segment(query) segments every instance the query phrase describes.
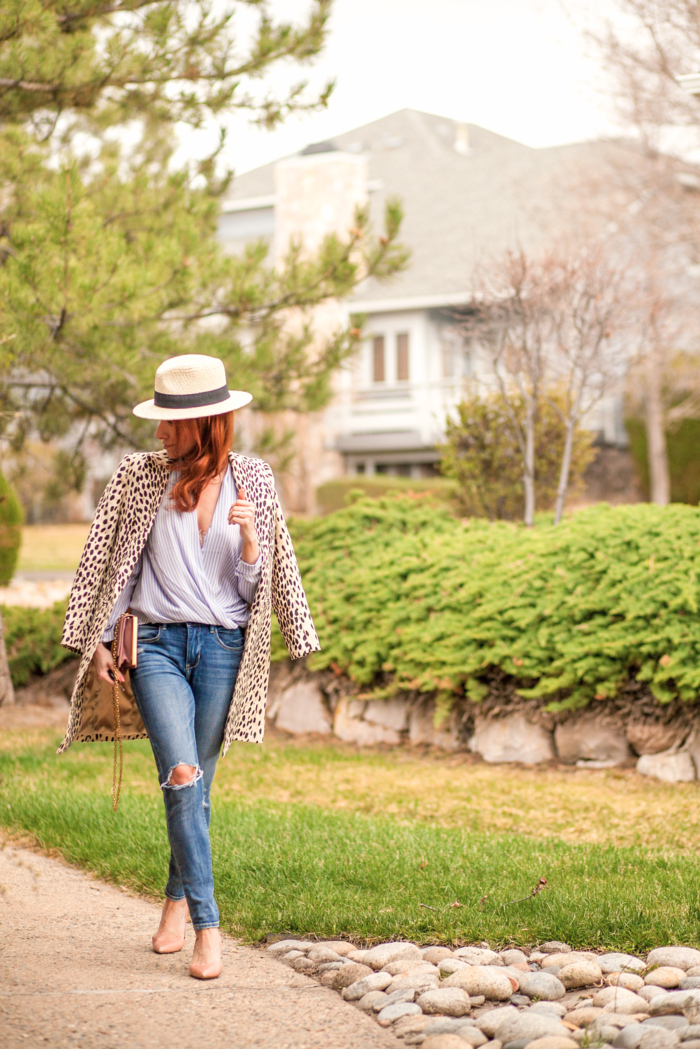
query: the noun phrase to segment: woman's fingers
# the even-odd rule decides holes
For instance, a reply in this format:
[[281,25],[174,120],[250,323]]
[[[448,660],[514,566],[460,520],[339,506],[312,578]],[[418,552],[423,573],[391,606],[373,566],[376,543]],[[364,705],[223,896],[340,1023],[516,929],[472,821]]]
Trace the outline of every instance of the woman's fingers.
[[[98,671],[98,677],[102,680],[106,681],[108,684],[113,685],[114,683],[114,678],[110,675],[109,670]],[[122,684],[125,680],[123,675],[119,674],[117,680]]]
[[255,508],[245,497],[245,488],[239,489],[239,497],[230,509],[228,517],[229,523],[245,526],[253,523],[255,518]]
[[[106,644],[101,643],[96,650],[93,656],[93,662],[95,666],[98,678],[110,684],[114,684],[114,675],[112,656],[110,648]],[[120,683],[124,683],[125,677],[118,669],[116,672],[116,678]]]

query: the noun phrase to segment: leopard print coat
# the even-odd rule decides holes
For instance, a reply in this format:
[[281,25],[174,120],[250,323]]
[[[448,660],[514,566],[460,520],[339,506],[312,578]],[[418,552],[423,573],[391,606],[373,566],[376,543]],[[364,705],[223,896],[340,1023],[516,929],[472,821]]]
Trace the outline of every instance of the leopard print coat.
[[[92,693],[85,694],[89,666],[115,603],[128,580],[146,542],[165,491],[168,475],[165,452],[127,454],[120,464],[100,500],[71,591],[61,644],[82,655],[72,697],[67,731],[58,753],[64,752],[75,741],[113,740],[113,731],[96,731],[91,709]],[[230,453],[230,463],[237,489],[244,486],[249,500],[254,504],[262,561],[261,573],[246,631],[244,651],[231,701],[223,741],[223,754],[234,740],[262,742],[265,710],[270,664],[271,614],[273,608],[291,657],[295,660],[321,648],[310,614],[292,544],[278,500],[270,467],[261,460]],[[129,738],[146,738],[143,726]]]

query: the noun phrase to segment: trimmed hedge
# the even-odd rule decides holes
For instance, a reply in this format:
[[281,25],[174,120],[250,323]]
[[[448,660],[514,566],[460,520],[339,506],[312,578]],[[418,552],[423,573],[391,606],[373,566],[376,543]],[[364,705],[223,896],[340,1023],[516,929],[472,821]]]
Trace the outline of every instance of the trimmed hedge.
[[404,496],[362,501],[324,518],[292,522],[292,533],[323,651],[312,657],[311,667],[341,670],[378,697],[416,690],[437,695],[440,710],[448,709],[459,695],[478,701],[486,695],[485,674],[496,667],[516,679],[521,696],[541,698],[552,711],[585,707],[594,698],[612,698],[630,677],[647,683],[661,704],[676,698],[693,703],[700,693],[700,512],[682,504],[663,508],[645,504],[611,508],[604,504],[579,512],[555,527],[544,514],[531,531],[517,524],[470,519],[461,523],[434,499]]
[[[680,504],[664,508],[643,504],[611,508],[603,504],[568,517],[556,528],[544,514],[532,530],[513,523],[455,519],[441,502],[428,496],[401,496],[359,500],[350,507],[325,517],[290,522],[304,583],[324,649],[309,660],[317,670],[333,666],[379,697],[416,690],[437,695],[443,711],[464,694],[477,701],[486,694],[485,676],[496,667],[516,679],[521,695],[539,698],[552,710],[584,707],[594,698],[612,698],[631,676],[648,684],[659,702],[695,702],[700,694],[700,511]],[[61,601],[49,610],[2,607],[13,684],[23,685],[32,674],[48,672],[72,655],[59,646],[65,607]],[[275,659],[287,654],[277,630],[272,640]]]
[[8,659],[12,681],[15,687],[23,686],[33,674],[44,674],[58,666],[75,655],[60,646],[66,607],[66,602],[58,602],[51,608],[46,610],[13,606],[0,606],[3,622]]

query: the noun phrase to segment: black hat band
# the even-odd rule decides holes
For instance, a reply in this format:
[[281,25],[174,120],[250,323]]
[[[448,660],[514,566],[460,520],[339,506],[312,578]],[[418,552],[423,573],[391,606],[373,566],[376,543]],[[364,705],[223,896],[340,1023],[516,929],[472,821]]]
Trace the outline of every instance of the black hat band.
[[229,399],[229,391],[226,384],[218,389],[189,394],[170,394],[154,391],[154,405],[163,408],[181,409],[195,407],[202,407],[223,402]]

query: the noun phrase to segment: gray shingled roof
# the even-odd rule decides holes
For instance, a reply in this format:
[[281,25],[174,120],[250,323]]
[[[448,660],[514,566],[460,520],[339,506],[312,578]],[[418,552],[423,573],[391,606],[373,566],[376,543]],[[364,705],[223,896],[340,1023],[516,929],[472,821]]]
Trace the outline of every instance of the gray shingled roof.
[[[369,281],[357,291],[357,298],[366,301],[409,299],[433,296],[458,296],[469,291],[474,261],[520,245],[529,250],[550,241],[567,221],[562,217],[575,211],[578,171],[600,168],[610,144],[594,142],[536,150],[472,124],[468,125],[470,153],[464,156],[454,149],[457,122],[407,108],[333,139],[339,148],[367,155],[370,184],[378,187],[371,194],[371,215],[376,228],[381,227],[384,202],[388,196],[400,196],[406,213],[401,238],[412,250],[412,261],[407,271],[388,282]],[[236,177],[227,199],[231,201],[274,194],[273,163]]]

